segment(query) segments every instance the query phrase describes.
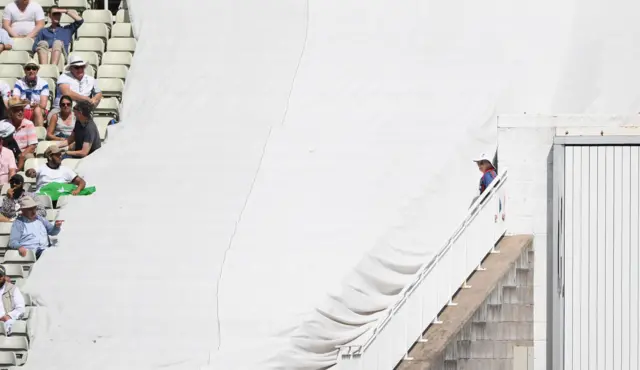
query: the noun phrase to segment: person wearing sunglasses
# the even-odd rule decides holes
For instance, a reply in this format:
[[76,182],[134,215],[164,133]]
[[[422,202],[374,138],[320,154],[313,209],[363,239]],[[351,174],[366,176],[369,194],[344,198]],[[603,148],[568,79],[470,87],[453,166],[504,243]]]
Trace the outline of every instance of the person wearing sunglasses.
[[46,217],[46,209],[43,204],[37,201],[37,197],[35,193],[24,191],[24,177],[19,174],[14,174],[9,181],[10,187],[7,192],[7,196],[4,198],[0,207],[0,222],[11,222],[18,216],[19,204],[20,200],[24,197],[30,197],[35,200],[37,204],[36,209],[37,216]]
[[69,147],[69,149],[66,153],[69,157],[76,158],[83,158],[91,154],[101,147],[101,142],[98,129],[92,117],[93,105],[86,101],[80,101],[72,108],[77,122],[71,135],[62,142],[58,141],[57,146],[62,148]]
[[47,140],[52,141],[62,141],[69,137],[72,133],[76,123],[76,118],[72,111],[72,106],[73,102],[71,97],[65,95],[60,98],[60,109],[58,113],[54,114],[48,124],[47,133]]
[[31,120],[36,126],[44,126],[44,118],[47,114],[46,109],[50,93],[48,83],[43,79],[38,76],[39,66],[33,61],[29,61],[24,67],[25,76],[15,82],[12,95],[20,98],[27,104],[25,107],[24,116],[27,120]]
[[[13,96],[9,100],[9,115],[8,119],[0,122],[0,128],[7,126],[7,123],[13,126],[14,131],[12,136],[16,146],[6,146],[13,150],[17,160],[18,171],[22,169],[26,160],[34,157],[34,155],[38,141],[34,123],[24,118],[24,108],[26,103],[18,97]],[[10,140],[7,144],[11,144]]]
[[69,64],[65,67],[65,71],[60,77],[57,82],[56,98],[51,111],[48,116],[48,120],[51,120],[52,116],[58,112],[60,108],[60,98],[64,95],[69,96],[75,102],[89,102],[94,108],[98,105],[102,98],[102,93],[98,86],[96,79],[85,72],[87,62],[78,56],[72,55],[69,59]]
[[[50,26],[40,30],[35,39],[32,50],[38,57],[40,64],[50,64],[57,65],[62,55],[67,57],[70,45],[73,39],[73,36],[84,22],[75,10],[67,9],[54,8],[50,8],[49,16],[51,21]],[[60,22],[62,14],[66,14],[73,19],[73,23],[62,26]]]

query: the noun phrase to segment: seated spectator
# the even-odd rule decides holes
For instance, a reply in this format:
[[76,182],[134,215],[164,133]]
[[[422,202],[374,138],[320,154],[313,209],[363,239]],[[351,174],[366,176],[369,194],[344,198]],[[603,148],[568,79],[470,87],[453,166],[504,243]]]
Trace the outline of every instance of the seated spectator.
[[65,71],[60,77],[57,82],[56,100],[54,102],[53,107],[47,119],[50,120],[53,114],[57,113],[59,110],[60,97],[64,95],[70,96],[75,102],[85,101],[91,103],[94,107],[97,106],[102,98],[102,93],[97,84],[97,80],[85,73],[85,69],[87,64],[80,56],[72,56],[69,61],[69,64],[65,67]]
[[47,134],[47,140],[52,141],[63,141],[71,135],[76,123],[76,119],[75,114],[72,113],[72,108],[73,100],[67,95],[61,97],[60,102],[60,108],[59,112],[53,115],[48,123]]
[[24,114],[25,118],[34,122],[35,126],[43,126],[46,113],[47,104],[50,93],[48,83],[43,79],[38,76],[39,66],[35,62],[31,61],[24,65],[25,76],[15,82],[12,95],[21,99],[26,103]]
[[25,37],[34,39],[45,24],[45,17],[43,9],[37,2],[28,0],[17,0],[7,4],[4,9],[3,20],[3,28],[12,38],[21,38]]
[[74,183],[77,187],[72,193],[72,195],[77,195],[84,189],[86,185],[85,181],[70,168],[61,165],[62,161],[62,150],[56,145],[50,145],[45,151],[44,155],[48,162],[37,169],[28,169],[25,175],[32,178],[36,177],[36,192],[45,185],[52,182],[63,183]]
[[72,132],[71,136],[58,144],[62,147],[74,144],[74,148],[66,153],[68,156],[78,158],[83,158],[91,154],[102,146],[97,126],[93,120],[91,115],[93,107],[88,101],[82,101],[77,103],[73,110],[76,117],[76,124]]
[[483,153],[479,158],[473,161],[477,163],[478,168],[483,174],[480,180],[479,189],[481,195],[495,178],[497,175],[491,159],[487,155]]
[[[75,10],[52,8],[50,12],[51,25],[47,28],[42,28],[35,38],[32,52],[37,53],[40,64],[49,64],[58,65],[62,53],[66,58],[69,52],[69,47],[74,34],[84,21]],[[60,20],[63,13],[67,14],[74,19],[73,23],[63,26],[60,25]],[[52,55],[49,61],[49,51]]]
[[[19,203],[22,198],[26,196],[30,197],[35,200],[37,197],[34,193],[25,191],[23,187],[24,185],[24,178],[20,175],[16,173],[9,181],[11,188],[7,191],[7,195],[3,200],[2,204],[0,207],[0,222],[12,222],[18,215]],[[37,202],[36,211],[37,215],[46,218],[46,210],[43,204]]]
[[0,52],[7,50],[11,50],[13,47],[13,40],[9,35],[6,30],[2,29],[0,29]]
[[[8,102],[9,108],[9,119],[0,122],[0,128],[4,128],[3,123],[9,122],[14,128],[13,138],[17,144],[19,151],[17,164],[18,170],[22,170],[25,161],[29,158],[33,158],[36,148],[38,142],[34,124],[30,121],[24,118],[24,108],[26,104],[18,97],[11,97]],[[14,150],[14,156],[16,153]]]
[[28,250],[34,251],[37,260],[41,256],[42,252],[50,246],[49,236],[57,235],[60,231],[62,221],[58,220],[52,225],[46,218],[39,216],[36,211],[37,204],[31,197],[25,196],[20,201],[21,216],[18,216],[14,222],[11,229],[8,247],[13,249],[17,249],[22,257],[26,256]]
[[17,170],[16,160],[13,151],[9,149],[3,145],[4,138],[0,137],[0,185],[10,183],[10,179],[16,174]]
[[4,325],[5,333],[10,336],[12,332],[12,326],[15,321],[21,319],[25,313],[25,303],[24,298],[18,287],[12,284],[10,279],[6,275],[6,270],[4,266],[0,265],[0,295],[2,302],[2,315],[0,318]]

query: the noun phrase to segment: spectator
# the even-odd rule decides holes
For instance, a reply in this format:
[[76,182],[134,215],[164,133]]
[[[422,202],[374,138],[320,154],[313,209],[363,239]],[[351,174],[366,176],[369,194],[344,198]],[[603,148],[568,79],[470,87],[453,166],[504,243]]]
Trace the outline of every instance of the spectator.
[[97,106],[102,98],[102,93],[97,84],[97,80],[85,73],[86,62],[80,57],[75,55],[70,57],[69,64],[65,67],[65,71],[60,77],[57,82],[57,86],[56,99],[47,120],[50,120],[53,114],[57,113],[59,110],[60,97],[64,95],[70,96],[75,102],[85,101],[91,103],[94,107]]
[[7,50],[11,50],[13,47],[13,40],[9,35],[6,30],[2,29],[0,29],[0,52]]
[[479,158],[474,160],[476,163],[479,169],[483,174],[480,180],[479,189],[481,195],[495,178],[497,175],[491,159],[487,155],[483,153]]
[[101,142],[97,126],[93,120],[91,114],[93,107],[88,101],[82,101],[77,103],[73,110],[77,121],[72,133],[66,140],[60,143],[60,147],[71,146],[74,142],[75,146],[74,149],[67,152],[67,155],[77,158],[82,158],[88,156],[101,147]]
[[16,161],[13,151],[9,149],[3,145],[4,138],[0,138],[0,185],[2,185],[10,182],[10,178],[14,176],[17,170]]
[[24,114],[25,118],[34,122],[35,126],[43,126],[46,113],[47,104],[50,93],[48,83],[43,79],[38,76],[39,65],[32,61],[24,65],[25,76],[16,81],[12,95],[21,99],[26,103]]
[[47,140],[52,141],[63,141],[71,135],[76,123],[76,118],[72,111],[71,107],[73,103],[71,97],[65,95],[60,98],[60,111],[52,116],[48,124],[47,133]]
[[15,321],[20,319],[24,316],[25,310],[25,303],[24,298],[18,287],[12,284],[6,275],[6,270],[4,266],[0,265],[0,295],[2,302],[2,315],[0,319],[3,322],[6,335],[11,335],[12,331],[12,326]]
[[48,162],[36,170],[31,168],[26,171],[26,176],[33,178],[36,177],[36,192],[45,185],[52,182],[65,183],[74,183],[77,187],[72,193],[72,195],[76,195],[82,191],[86,185],[85,181],[70,168],[61,165],[62,161],[62,150],[55,144],[48,147],[45,151],[44,155]]
[[18,0],[9,3],[4,9],[3,22],[3,29],[12,37],[17,38],[21,38],[25,37],[33,39],[45,25],[45,17],[43,9],[37,2],[28,0]]
[[[24,185],[24,179],[21,175],[17,174],[9,179],[10,188],[7,192],[7,196],[3,200],[0,210],[0,222],[11,222],[18,216],[19,203],[22,198],[26,196],[30,197],[33,199],[38,199],[34,193],[25,191],[23,187]],[[36,210],[37,216],[46,217],[46,210],[43,204],[37,202]]]
[[[0,127],[5,127],[1,124],[8,122],[12,125],[15,130],[13,134],[13,138],[17,144],[19,151],[17,165],[20,171],[23,167],[26,159],[34,157],[34,153],[38,142],[34,124],[31,121],[24,118],[24,107],[26,104],[18,97],[11,97],[8,102],[9,108],[9,116],[8,120],[0,121]],[[16,155],[16,151],[14,151],[14,155]]]
[[[8,108],[8,101],[12,94],[12,87],[7,84],[6,82],[2,81],[0,81],[0,95],[2,95],[2,99],[4,104],[4,109]],[[0,119],[4,119],[7,117],[2,117]]]
[[41,256],[42,252],[50,246],[49,236],[57,235],[61,229],[62,221],[58,220],[53,225],[43,217],[37,215],[36,210],[37,204],[31,197],[25,196],[20,201],[21,216],[17,217],[12,226],[8,246],[13,249],[18,249],[20,255],[24,257],[27,253],[27,250],[33,250],[37,259]]
[[[74,34],[84,21],[75,10],[52,8],[50,12],[51,25],[47,28],[42,28],[35,38],[32,52],[37,53],[40,64],[48,64],[58,65],[61,53],[67,58],[69,50],[69,46],[72,40]],[[59,25],[62,13],[68,14],[75,22],[64,26]],[[49,62],[49,52],[51,52],[51,57]]]

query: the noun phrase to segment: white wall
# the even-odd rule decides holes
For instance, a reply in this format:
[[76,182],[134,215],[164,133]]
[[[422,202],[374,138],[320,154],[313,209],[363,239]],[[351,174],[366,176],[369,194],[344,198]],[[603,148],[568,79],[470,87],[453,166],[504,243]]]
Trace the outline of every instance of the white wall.
[[591,134],[603,131],[605,135],[628,134],[629,129],[637,128],[640,124],[640,116],[598,116],[570,115],[561,116],[525,115],[513,116],[498,116],[498,155],[501,168],[509,168],[509,185],[506,191],[507,230],[509,235],[522,234],[533,234],[535,255],[534,298],[534,336],[535,370],[545,370],[547,358],[547,319],[547,286],[548,252],[551,246],[547,244],[548,233],[550,233],[547,207],[551,207],[552,194],[547,187],[552,178],[552,158],[551,153],[554,137],[557,131],[571,135]]

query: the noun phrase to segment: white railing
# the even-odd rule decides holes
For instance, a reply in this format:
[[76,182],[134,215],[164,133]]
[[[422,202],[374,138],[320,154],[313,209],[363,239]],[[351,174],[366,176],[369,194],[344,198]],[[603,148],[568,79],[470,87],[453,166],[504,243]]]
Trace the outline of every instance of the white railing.
[[406,357],[408,351],[416,341],[422,341],[422,334],[427,326],[439,323],[438,316],[441,310],[448,305],[455,305],[452,298],[459,288],[468,288],[466,281],[470,274],[481,268],[481,263],[487,254],[495,251],[495,245],[505,233],[505,184],[509,173],[505,169],[472,205],[465,219],[434,258],[422,266],[411,283],[407,285],[399,295],[397,302],[388,309],[387,313],[378,323],[368,336],[363,336],[359,344],[340,346],[338,357],[338,370],[389,370],[395,368],[399,361]]

